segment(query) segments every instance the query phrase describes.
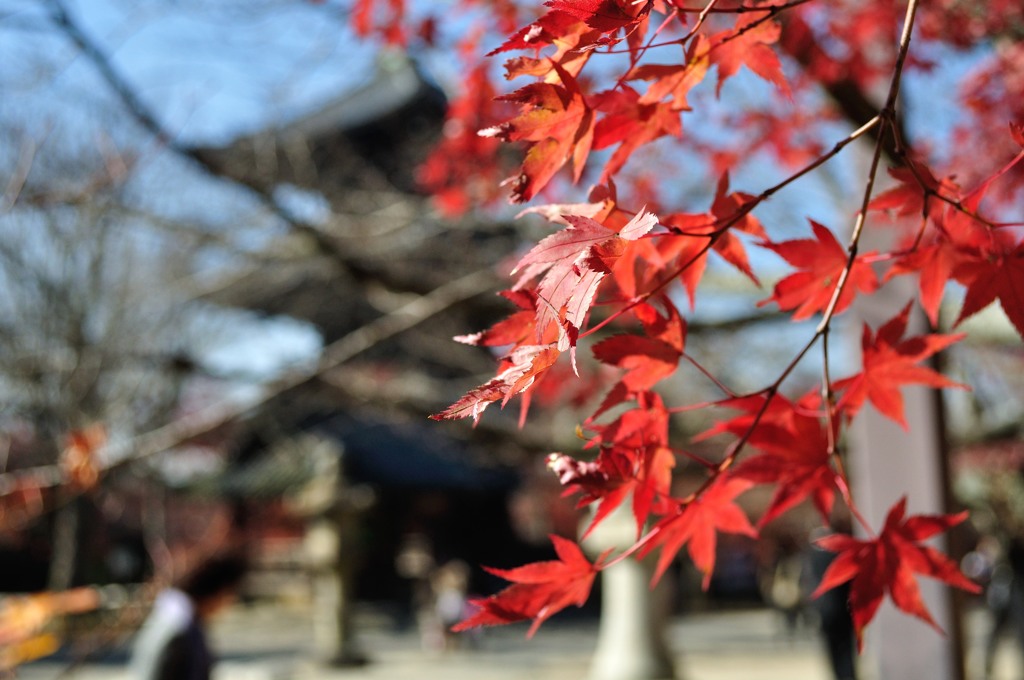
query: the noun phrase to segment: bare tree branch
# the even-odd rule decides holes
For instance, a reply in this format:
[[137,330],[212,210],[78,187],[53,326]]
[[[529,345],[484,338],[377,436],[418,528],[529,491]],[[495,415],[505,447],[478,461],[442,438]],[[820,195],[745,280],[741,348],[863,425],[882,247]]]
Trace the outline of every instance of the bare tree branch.
[[[351,332],[325,349],[316,365],[309,369],[293,372],[265,386],[253,396],[240,402],[224,402],[125,441],[108,443],[97,455],[111,461],[102,472],[109,471],[165,451],[236,420],[273,399],[309,383],[377,344],[410,329],[457,304],[494,288],[497,283],[491,270],[481,270],[453,281]],[[27,486],[44,489],[63,486],[67,481],[65,471],[57,464],[0,474],[0,496],[5,496]]]
[[23,143],[15,169],[0,200],[0,214],[9,211],[17,202],[33,164],[40,142],[26,139]]

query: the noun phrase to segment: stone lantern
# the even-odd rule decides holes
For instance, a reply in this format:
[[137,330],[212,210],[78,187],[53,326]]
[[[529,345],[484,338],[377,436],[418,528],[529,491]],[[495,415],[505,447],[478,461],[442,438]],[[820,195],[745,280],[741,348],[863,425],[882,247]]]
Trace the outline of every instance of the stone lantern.
[[[652,564],[647,560],[626,559],[601,572],[601,588],[602,604],[597,645],[587,680],[674,680],[676,676],[672,659],[665,640],[665,630],[669,609],[669,599],[664,591],[669,587],[665,580],[655,589],[651,590]],[[592,531],[582,543],[584,549],[593,557],[610,548],[622,550],[632,545],[636,538],[636,524],[631,510],[632,504],[628,498]]]

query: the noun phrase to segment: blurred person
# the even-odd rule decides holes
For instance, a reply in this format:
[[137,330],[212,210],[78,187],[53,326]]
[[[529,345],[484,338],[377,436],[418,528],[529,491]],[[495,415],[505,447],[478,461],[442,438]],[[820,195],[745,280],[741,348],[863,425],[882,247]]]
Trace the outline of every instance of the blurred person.
[[984,602],[990,617],[990,626],[985,646],[984,663],[984,678],[987,680],[992,677],[996,653],[1003,634],[1010,622],[1011,614],[1011,593],[1013,573],[1006,559],[999,541],[995,536],[981,535],[974,549],[965,555],[961,563],[961,569],[967,577],[984,587]]
[[[850,583],[846,582],[830,590],[811,600],[811,605],[818,616],[820,629],[826,648],[830,664],[835,680],[856,680],[856,669],[855,632],[852,618],[848,605]],[[821,527],[811,534],[806,555],[807,592],[813,592],[821,581],[828,567],[836,557],[835,553],[830,552],[815,544],[816,538],[833,532]],[[835,533],[850,533],[849,526],[841,522],[836,522]]]
[[[441,649],[447,650],[456,648],[462,638],[451,631],[452,627],[468,616],[468,599],[467,594],[470,570],[467,564],[460,560],[451,560],[437,568],[432,575],[431,584],[434,600],[434,613],[439,630],[439,638]],[[472,642],[472,636],[465,638]]]
[[774,539],[768,549],[770,553],[761,558],[766,562],[761,569],[760,584],[763,599],[781,614],[787,636],[791,639],[796,636],[797,630],[805,616],[805,609],[807,602],[807,594],[804,589],[806,579],[804,573],[806,566],[802,546],[793,534],[785,532]]
[[1005,552],[1005,564],[999,564],[995,567],[986,595],[987,604],[992,612],[992,625],[986,650],[986,677],[991,677],[997,649],[1004,629],[1013,626],[1015,634],[1018,653],[1024,656],[1024,541],[1015,534],[1010,540]]
[[985,530],[986,537],[979,541],[979,546],[964,564],[965,568],[982,571],[976,562],[990,561],[990,573],[985,593],[985,600],[991,619],[985,651],[985,678],[991,677],[1000,643],[1010,628],[1014,629],[1015,642],[1019,654],[1024,654],[1024,506],[1022,502],[1024,486],[1024,470],[1014,470],[996,474],[991,479],[987,494],[988,526]]
[[246,572],[246,561],[239,555],[233,553],[210,558],[188,574],[174,587],[167,588],[158,594],[151,612],[141,629],[134,646],[130,663],[130,677],[134,680],[209,680],[215,660],[208,645],[205,629],[210,620],[218,613],[233,603]]

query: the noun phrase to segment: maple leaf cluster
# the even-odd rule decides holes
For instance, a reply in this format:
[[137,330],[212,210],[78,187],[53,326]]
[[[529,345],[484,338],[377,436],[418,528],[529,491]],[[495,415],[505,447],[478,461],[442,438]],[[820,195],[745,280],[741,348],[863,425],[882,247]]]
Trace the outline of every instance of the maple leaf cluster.
[[[831,324],[857,300],[885,289],[896,276],[916,276],[922,313],[935,329],[952,284],[965,292],[955,325],[997,301],[1020,335],[1024,335],[1024,237],[1012,211],[1024,160],[1020,78],[1022,58],[1011,48],[965,94],[979,124],[966,139],[984,135],[987,148],[1002,148],[961,174],[944,168],[905,140],[899,91],[903,70],[930,66],[911,46],[911,39],[975,46],[974,30],[995,35],[1006,26],[989,15],[957,21],[958,3],[818,2],[713,1],[695,6],[679,0],[550,0],[532,14],[499,2],[503,36],[489,56],[503,58],[505,77],[530,81],[507,94],[456,99],[454,117],[488,121],[473,142],[463,126],[443,142],[484,167],[501,140],[519,146],[523,161],[505,182],[513,203],[527,202],[588,178],[594,182],[585,202],[536,204],[522,212],[546,217],[552,232],[528,250],[511,271],[515,282],[502,294],[516,309],[507,319],[458,341],[491,348],[499,354],[498,373],[433,418],[479,420],[489,405],[520,398],[520,422],[524,424],[534,395],[578,368],[584,348],[613,378],[581,426],[582,452],[551,454],[548,465],[571,496],[593,511],[587,533],[627,502],[635,519],[637,541],[614,557],[604,554],[591,563],[573,541],[552,536],[558,560],[491,572],[513,582],[506,590],[476,603],[481,609],[455,629],[533,619],[530,631],[559,610],[585,601],[597,573],[622,559],[656,556],[655,580],[684,550],[708,584],[714,571],[717,539],[721,532],[755,537],[763,526],[808,501],[827,526],[839,506],[861,524],[859,538],[835,534],[818,543],[838,554],[817,592],[851,581],[850,605],[859,638],[886,595],[903,611],[935,625],[919,596],[915,573],[974,593],[977,589],[946,557],[921,542],[964,521],[964,515],[906,517],[906,499],[894,505],[878,533],[862,518],[843,467],[844,433],[867,403],[905,429],[903,387],[964,388],[924,363],[963,338],[962,333],[908,333],[914,300],[877,327],[863,326],[860,365],[834,378],[826,341]],[[775,381],[754,392],[738,393],[707,371],[686,347],[687,328],[709,260],[715,257],[759,286],[749,246],[776,254],[789,268],[760,303],[797,321],[814,319],[818,325]],[[811,218],[807,237],[782,239],[782,225],[766,224],[756,208],[858,142],[875,144],[874,159],[864,181],[848,188],[862,199],[848,235]],[[668,208],[643,186],[673,180],[629,173],[655,148],[699,150],[708,159],[710,205]],[[766,85],[768,104],[736,114],[746,134],[710,141],[684,131],[684,119],[708,101],[729,98],[731,81],[745,69]],[[694,440],[729,440],[718,458],[704,459],[673,440],[672,414],[700,408],[730,412]],[[710,404],[668,403],[661,389],[684,363],[694,365],[724,393]],[[792,174],[750,192],[731,190],[730,170],[760,150],[769,150]],[[787,380],[804,355],[820,346],[825,367],[820,385],[801,394],[789,394]],[[760,484],[775,488],[761,519],[752,523],[739,499]],[[800,129],[844,118],[856,124],[830,146]],[[887,249],[861,253],[863,231],[882,228],[897,237]],[[682,494],[673,476],[682,457],[698,465],[696,486]],[[442,180],[434,187],[451,213],[465,208],[465,195]],[[487,71],[477,66],[467,78],[476,93],[491,93]],[[892,164],[892,189],[874,191],[884,154]],[[850,95],[888,90],[884,104]],[[508,107],[496,121],[494,105]]]

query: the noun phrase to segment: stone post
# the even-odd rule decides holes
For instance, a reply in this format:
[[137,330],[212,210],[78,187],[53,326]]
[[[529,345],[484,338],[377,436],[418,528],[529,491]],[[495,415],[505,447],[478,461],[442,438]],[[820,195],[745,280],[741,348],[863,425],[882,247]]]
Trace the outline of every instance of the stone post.
[[[850,469],[856,500],[874,531],[880,530],[889,508],[905,494],[908,499],[908,514],[941,514],[946,512],[943,487],[942,424],[939,399],[927,389],[915,386],[902,388],[908,431],[884,416],[867,403],[852,424]],[[911,680],[956,680],[962,677],[962,660],[957,652],[962,649],[955,637],[959,632],[948,588],[929,578],[918,578],[923,600],[937,622],[952,638],[944,637],[921,621],[895,609],[888,598],[867,630],[861,668],[869,678]],[[914,296],[913,281],[894,280],[888,283],[885,289],[862,301],[855,308],[856,315],[875,329],[900,311],[901,305]],[[923,315],[914,313],[908,326],[907,337],[928,332]],[[849,333],[859,338],[861,330],[859,322]]]
[[[666,598],[656,598],[650,587],[652,572],[650,563],[627,559],[601,572],[601,588],[602,604],[597,645],[587,680],[672,680],[676,677],[665,639],[665,625],[670,608]],[[582,544],[592,557],[609,548],[625,549],[636,539],[636,524],[631,511],[632,503],[628,499],[592,532]]]
[[293,507],[308,518],[305,539],[306,558],[311,581],[314,649],[318,660],[333,666],[357,666],[368,661],[358,644],[353,623],[353,573],[357,557],[354,535],[357,528],[359,514],[373,503],[373,494],[367,487],[346,485],[342,471],[342,453],[334,443],[321,441],[315,443],[310,455],[314,458],[317,475],[293,502]]

